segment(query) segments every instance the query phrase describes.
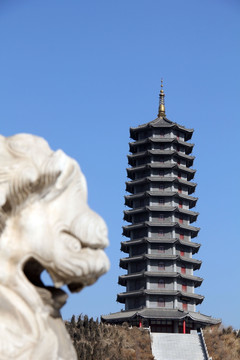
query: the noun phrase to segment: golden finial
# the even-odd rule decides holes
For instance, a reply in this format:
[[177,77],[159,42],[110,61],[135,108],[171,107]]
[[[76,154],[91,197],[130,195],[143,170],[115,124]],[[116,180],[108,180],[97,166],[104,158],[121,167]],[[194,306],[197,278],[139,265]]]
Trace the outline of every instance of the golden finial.
[[165,95],[163,89],[163,79],[161,79],[161,88],[159,96],[159,102],[158,117],[162,117],[166,116],[165,111],[165,103],[164,99]]

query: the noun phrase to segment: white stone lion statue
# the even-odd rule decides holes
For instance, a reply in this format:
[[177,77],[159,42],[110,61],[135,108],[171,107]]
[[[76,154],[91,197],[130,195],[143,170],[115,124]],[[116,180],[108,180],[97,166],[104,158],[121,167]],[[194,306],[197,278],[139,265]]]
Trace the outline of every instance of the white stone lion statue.
[[[87,204],[87,191],[85,178],[76,162],[67,156],[60,150],[55,152],[51,150],[45,140],[36,136],[25,134],[19,134],[8,138],[0,136],[0,360],[72,360],[77,358],[69,336],[66,330],[59,311],[66,301],[67,295],[60,287],[66,283],[71,292],[79,291],[84,287],[93,283],[109,269],[108,259],[103,250],[108,244],[107,229],[103,219],[90,209]],[[45,286],[42,281],[40,275],[46,269],[53,281],[54,286]]]

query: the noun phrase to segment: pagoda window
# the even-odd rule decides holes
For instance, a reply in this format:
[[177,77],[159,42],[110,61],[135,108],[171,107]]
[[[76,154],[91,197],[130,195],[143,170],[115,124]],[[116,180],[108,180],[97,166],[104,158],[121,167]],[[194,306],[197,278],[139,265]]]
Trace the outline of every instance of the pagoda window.
[[164,216],[162,213],[160,216],[159,214],[159,220],[162,221],[163,221],[165,217]]
[[182,193],[182,186],[179,186],[178,188],[178,192],[181,193]]
[[186,284],[182,284],[182,290],[183,292],[187,292],[187,285]]
[[182,224],[183,222],[183,218],[181,217],[179,217],[179,223]]
[[179,240],[184,240],[184,234],[181,233],[179,237],[181,239]]
[[185,312],[186,311],[188,310],[188,306],[187,302],[183,301],[182,304],[182,308]]
[[165,264],[161,262],[159,262],[158,265],[158,270],[163,271],[165,270]]
[[182,208],[183,206],[183,202],[181,201],[179,201],[179,208]]
[[185,252],[181,250],[180,253],[181,256],[184,256],[185,254]]
[[161,205],[165,205],[165,199],[163,198],[159,198],[159,204]]
[[159,190],[164,190],[164,185],[162,184],[159,185]]
[[162,177],[164,176],[164,170],[159,170],[159,176]]
[[187,266],[183,265],[181,267],[181,272],[182,274],[186,274],[186,267]]
[[165,236],[164,235],[163,231],[159,230],[161,231],[158,231],[158,235],[161,237]]
[[158,298],[158,302],[157,303],[158,307],[165,307],[165,300],[162,298]]
[[161,279],[159,279],[158,282],[158,288],[165,288],[165,280]]

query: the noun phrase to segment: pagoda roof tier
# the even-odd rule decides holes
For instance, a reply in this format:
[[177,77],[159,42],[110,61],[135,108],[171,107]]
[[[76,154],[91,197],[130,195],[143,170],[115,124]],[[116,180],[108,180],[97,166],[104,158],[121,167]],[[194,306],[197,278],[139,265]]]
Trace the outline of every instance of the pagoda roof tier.
[[131,138],[136,139],[137,139],[137,134],[148,129],[159,128],[167,128],[176,129],[184,133],[187,140],[191,139],[194,130],[192,129],[188,129],[176,123],[171,121],[166,118],[157,118],[152,121],[142,125],[140,125],[136,127],[130,127],[130,134]]
[[131,236],[130,235],[130,231],[133,230],[142,228],[147,227],[151,228],[155,227],[160,228],[178,228],[182,229],[187,230],[191,233],[191,237],[196,237],[198,233],[201,229],[199,228],[185,224],[180,224],[177,222],[173,222],[155,221],[151,220],[153,221],[145,221],[140,223],[123,226],[123,235],[127,237]]
[[183,159],[187,161],[187,166],[192,166],[195,156],[192,156],[185,154],[182,152],[175,150],[165,150],[151,149],[153,150],[148,150],[132,154],[128,155],[127,154],[128,160],[130,165],[134,165],[133,160],[146,157],[148,156],[155,155],[172,156],[174,155],[181,159]]
[[198,312],[190,312],[177,309],[150,308],[142,307],[144,308],[122,311],[118,312],[107,315],[102,315],[100,319],[104,322],[115,323],[123,323],[123,322],[141,318],[144,319],[161,320],[159,319],[170,320],[177,320],[182,321],[185,319],[189,319],[197,323],[201,326],[214,325],[221,323],[221,319],[217,319],[210,317],[212,316],[207,316]]
[[[203,261],[199,260],[179,255],[158,254],[145,254],[143,255],[139,255],[125,258],[121,258],[119,264],[121,268],[126,269],[128,268],[128,263],[132,263],[147,260],[153,260],[170,261],[174,261],[178,262],[179,261],[182,263],[192,264],[193,266],[193,270],[197,270],[200,269],[202,262]],[[161,272],[158,273],[161,274]]]
[[201,244],[193,242],[187,241],[182,240],[178,238],[173,238],[147,237],[143,237],[138,239],[121,242],[121,251],[128,253],[129,251],[129,247],[132,246],[138,246],[138,245],[143,243],[160,244],[180,244],[187,247],[191,248],[193,252],[193,254],[197,253],[201,245]]
[[192,194],[194,192],[197,185],[196,183],[188,181],[178,177],[174,176],[169,177],[163,176],[148,176],[143,178],[126,182],[126,191],[133,193],[135,186],[138,185],[155,182],[156,183],[165,183],[163,184],[170,183],[175,183],[188,186],[188,192],[189,190]]
[[[159,211],[159,206],[145,206],[145,207],[128,210],[124,210],[124,220],[129,221],[127,222],[132,222],[132,216],[140,213],[144,213],[149,212],[147,213],[162,212],[178,213],[182,214],[187,215],[190,220],[190,222],[195,222],[199,214],[200,213],[196,212],[178,207],[179,206],[161,206],[161,208]],[[161,209],[164,208],[163,210]]]
[[196,305],[201,304],[204,298],[204,296],[192,293],[180,291],[181,290],[173,290],[147,289],[144,289],[140,290],[135,290],[117,294],[117,301],[121,303],[125,303],[125,299],[131,297],[142,296],[146,295],[167,296],[180,297],[188,300],[192,299],[196,300]]
[[129,143],[129,148],[130,152],[135,153],[136,151],[136,146],[142,145],[150,143],[166,143],[177,144],[185,147],[185,150],[186,154],[190,154],[191,153],[194,146],[194,144],[190,143],[180,140],[175,137],[174,138],[166,137],[157,138],[155,137],[148,137],[148,138]]
[[196,276],[184,274],[177,272],[165,272],[161,274],[159,272],[147,271],[142,271],[144,272],[133,273],[119,276],[118,283],[119,285],[126,286],[127,282],[127,280],[145,278],[153,277],[162,278],[179,278],[193,282],[195,287],[196,287],[200,286],[203,280],[202,278]]
[[185,173],[187,174],[187,180],[192,180],[197,170],[189,168],[185,166],[179,165],[177,163],[167,162],[163,163],[159,162],[154,162],[156,163],[149,163],[142,165],[129,168],[126,169],[128,177],[134,180],[134,176],[136,172],[143,171],[149,169],[157,169],[161,170],[168,169],[177,169],[178,171],[180,170]]
[[[125,205],[132,207],[132,200],[139,199],[147,197],[155,196],[156,197],[172,197],[187,200],[189,201],[189,207],[191,208],[195,206],[198,199],[198,198],[183,194],[184,193],[180,193],[177,191],[173,191],[169,192],[157,190],[155,191],[147,191],[136,194],[130,195],[126,195],[125,198]],[[159,205],[159,209],[162,207],[160,206]],[[164,209],[164,206],[162,206],[163,207]]]

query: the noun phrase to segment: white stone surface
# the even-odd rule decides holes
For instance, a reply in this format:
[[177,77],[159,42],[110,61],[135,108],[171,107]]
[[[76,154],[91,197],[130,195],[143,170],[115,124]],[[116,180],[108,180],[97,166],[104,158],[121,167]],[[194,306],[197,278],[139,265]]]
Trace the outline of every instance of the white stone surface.
[[207,360],[207,356],[204,351],[202,345],[200,336],[197,334],[184,334],[162,333],[151,333],[152,347],[152,352],[155,360]]
[[[20,134],[7,138],[0,136],[0,360],[73,360],[77,358],[69,336],[62,321],[59,311],[67,299],[66,293],[59,288],[66,283],[72,291],[79,291],[85,286],[92,284],[109,269],[109,262],[103,250],[108,245],[107,228],[102,218],[90,209],[87,204],[87,190],[85,178],[76,162],[67,156],[60,150],[53,152],[44,139],[29,134]],[[55,285],[49,288],[42,283],[40,277],[42,270],[47,270]]]

